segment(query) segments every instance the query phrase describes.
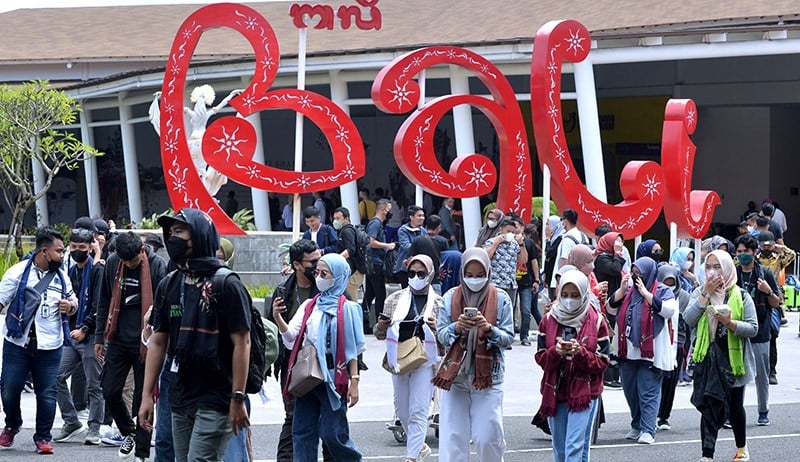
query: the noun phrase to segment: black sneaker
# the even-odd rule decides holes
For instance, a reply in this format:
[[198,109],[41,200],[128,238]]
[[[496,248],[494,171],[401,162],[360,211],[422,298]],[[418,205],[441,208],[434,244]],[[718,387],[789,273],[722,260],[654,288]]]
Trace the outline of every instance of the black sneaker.
[[129,435],[125,436],[120,447],[119,446],[118,455],[120,459],[126,459],[132,456],[135,450],[135,437],[134,433]]

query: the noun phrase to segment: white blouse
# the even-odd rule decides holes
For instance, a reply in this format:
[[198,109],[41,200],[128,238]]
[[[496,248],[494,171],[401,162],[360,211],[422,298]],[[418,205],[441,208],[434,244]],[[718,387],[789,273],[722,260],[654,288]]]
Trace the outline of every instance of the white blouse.
[[[286,332],[280,333],[285,347],[291,350],[294,346],[295,341],[298,337],[305,312],[306,307],[310,300],[305,300],[297,310],[290,321]],[[303,347],[310,345],[316,345],[323,312],[315,306],[306,324],[306,329],[304,338]]]

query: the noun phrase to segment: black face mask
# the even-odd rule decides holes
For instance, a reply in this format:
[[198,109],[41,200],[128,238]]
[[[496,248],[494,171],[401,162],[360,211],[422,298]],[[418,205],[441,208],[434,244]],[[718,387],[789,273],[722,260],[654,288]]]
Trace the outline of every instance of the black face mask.
[[188,241],[176,236],[172,236],[167,239],[166,245],[166,249],[168,254],[173,261],[182,259],[185,257],[188,250]]
[[81,263],[85,262],[88,258],[89,256],[88,251],[82,250],[74,250],[70,252],[70,255],[73,261],[77,263]]
[[313,267],[304,267],[303,275],[310,281],[314,281],[315,279],[314,273],[316,270],[316,266],[311,266]]
[[657,262],[661,261],[663,256],[663,251],[658,251],[656,252],[652,252],[652,258]]
[[386,213],[386,221],[387,221],[391,219],[393,215],[391,211]]
[[48,253],[45,254],[48,264],[48,271],[50,272],[54,272],[58,271],[61,267],[63,263],[57,260],[50,259]]

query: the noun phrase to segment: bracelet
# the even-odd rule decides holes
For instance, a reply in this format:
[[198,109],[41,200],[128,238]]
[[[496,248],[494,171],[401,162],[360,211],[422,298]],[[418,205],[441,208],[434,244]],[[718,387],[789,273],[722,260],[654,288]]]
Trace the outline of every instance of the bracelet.
[[704,290],[702,290],[700,296],[707,299],[709,298],[709,294]]
[[355,380],[360,381],[360,376],[361,375],[358,374],[350,376],[351,381],[352,380]]

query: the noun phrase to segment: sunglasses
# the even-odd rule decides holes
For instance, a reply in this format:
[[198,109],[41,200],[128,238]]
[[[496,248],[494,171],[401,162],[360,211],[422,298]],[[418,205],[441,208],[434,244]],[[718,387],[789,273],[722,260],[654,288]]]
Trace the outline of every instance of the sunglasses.
[[326,270],[315,270],[314,273],[314,277],[319,276],[327,279],[329,275],[333,275],[332,274],[330,271]]
[[428,277],[429,273],[425,271],[413,271],[413,270],[407,272],[409,278],[414,278],[418,277],[422,279],[424,279]]

